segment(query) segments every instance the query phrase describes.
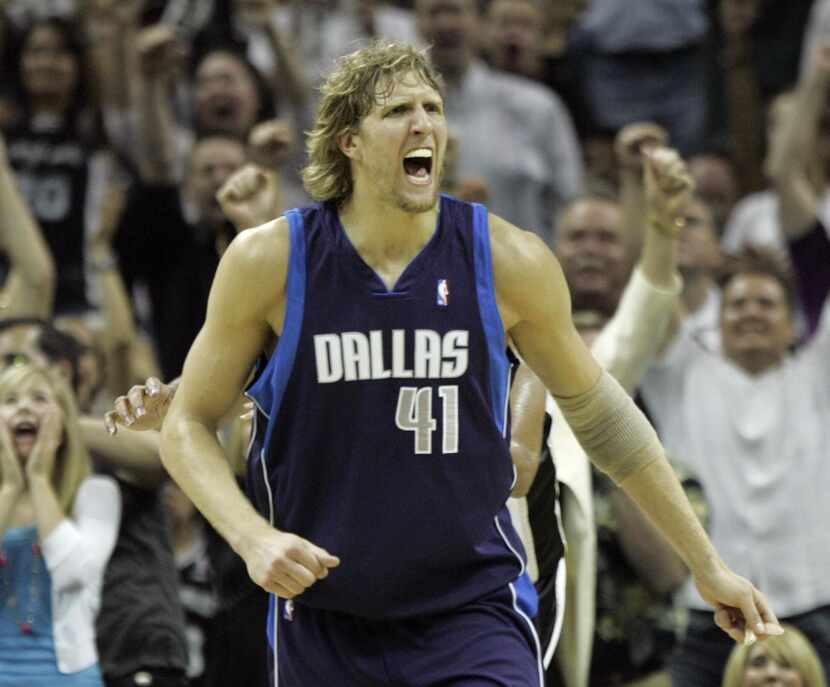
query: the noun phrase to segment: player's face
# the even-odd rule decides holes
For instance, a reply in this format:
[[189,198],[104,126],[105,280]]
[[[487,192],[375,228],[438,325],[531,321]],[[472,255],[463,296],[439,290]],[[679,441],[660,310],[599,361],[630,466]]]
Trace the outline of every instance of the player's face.
[[621,219],[619,208],[612,204],[588,199],[571,206],[563,216],[558,229],[556,251],[572,295],[574,310],[595,310],[605,313],[613,309],[627,278],[629,260],[627,250],[620,231]]
[[768,275],[748,273],[734,276],[724,287],[721,311],[721,331],[723,347],[726,356],[751,373],[758,373],[781,362],[793,340],[793,333],[790,309],[784,288],[776,279]]
[[45,378],[39,375],[32,375],[15,388],[6,390],[0,397],[0,420],[8,430],[15,452],[21,460],[26,460],[34,447],[43,423],[50,414],[57,413],[62,423],[63,411]]
[[784,660],[775,660],[767,653],[762,643],[758,644],[750,652],[744,674],[742,687],[803,687],[804,683],[799,671]]
[[370,194],[407,212],[424,212],[433,208],[437,201],[447,140],[447,129],[441,96],[413,72],[396,82],[389,95],[378,102],[360,123],[357,133],[351,136],[346,149],[351,160],[356,192]]

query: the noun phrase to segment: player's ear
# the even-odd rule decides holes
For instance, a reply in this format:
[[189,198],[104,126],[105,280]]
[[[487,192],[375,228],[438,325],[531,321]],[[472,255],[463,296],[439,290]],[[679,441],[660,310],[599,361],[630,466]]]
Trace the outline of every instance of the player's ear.
[[355,159],[356,155],[358,134],[356,130],[352,129],[344,129],[337,137],[338,147],[345,156],[351,159]]

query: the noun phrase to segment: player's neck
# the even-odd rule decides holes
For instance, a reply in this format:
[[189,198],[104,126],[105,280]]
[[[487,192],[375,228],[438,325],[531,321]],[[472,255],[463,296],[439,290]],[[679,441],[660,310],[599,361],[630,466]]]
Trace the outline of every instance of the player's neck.
[[339,214],[341,223],[349,239],[362,256],[372,255],[381,258],[386,257],[410,259],[417,254],[435,231],[438,212],[438,203],[430,210],[419,213],[408,212],[387,203],[376,202],[372,199],[354,196],[341,207]]

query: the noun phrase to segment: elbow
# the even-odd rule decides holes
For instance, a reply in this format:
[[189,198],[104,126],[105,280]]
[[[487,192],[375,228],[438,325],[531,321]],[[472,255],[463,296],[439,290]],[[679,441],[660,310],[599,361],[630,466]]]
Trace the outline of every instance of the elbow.
[[172,408],[165,419],[160,432],[159,453],[163,467],[169,471],[175,462],[175,458],[178,454],[184,437],[183,421],[178,413],[174,412]]
[[192,449],[198,438],[204,434],[215,437],[218,430],[216,423],[209,422],[200,417],[191,415],[181,408],[176,408],[175,400],[163,423],[160,436],[159,451],[163,468],[174,478],[187,463],[186,457],[193,453]]

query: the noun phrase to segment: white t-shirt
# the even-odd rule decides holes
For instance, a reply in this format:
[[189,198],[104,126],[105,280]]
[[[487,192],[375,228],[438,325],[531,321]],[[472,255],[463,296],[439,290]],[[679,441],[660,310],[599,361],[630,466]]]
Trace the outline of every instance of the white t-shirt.
[[[719,355],[707,351],[684,329],[661,363],[650,370],[640,387],[667,451],[686,464],[701,479],[711,510],[710,537],[727,564],[762,589],[778,616],[786,617],[830,603],[830,585],[826,582],[830,564],[830,475],[827,460],[830,450],[830,304],[828,300],[817,334],[803,349],[772,370],[754,377]],[[696,608],[708,608],[690,582],[679,593],[680,604]]]

